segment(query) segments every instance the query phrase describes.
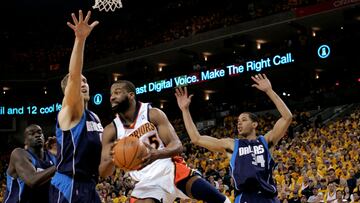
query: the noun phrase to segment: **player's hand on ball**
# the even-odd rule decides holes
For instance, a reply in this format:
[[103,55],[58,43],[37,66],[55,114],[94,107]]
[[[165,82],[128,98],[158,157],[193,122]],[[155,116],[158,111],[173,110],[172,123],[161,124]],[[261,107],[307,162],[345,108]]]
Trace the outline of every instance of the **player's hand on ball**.
[[143,144],[147,147],[148,151],[147,155],[144,157],[143,157],[142,161],[143,161],[140,167],[140,169],[141,169],[152,163],[154,161],[158,159],[159,159],[159,151],[157,150],[147,143],[143,142]]
[[114,148],[118,141],[117,140],[113,142],[111,146],[110,154],[109,155],[113,163],[115,163],[114,157],[115,153]]

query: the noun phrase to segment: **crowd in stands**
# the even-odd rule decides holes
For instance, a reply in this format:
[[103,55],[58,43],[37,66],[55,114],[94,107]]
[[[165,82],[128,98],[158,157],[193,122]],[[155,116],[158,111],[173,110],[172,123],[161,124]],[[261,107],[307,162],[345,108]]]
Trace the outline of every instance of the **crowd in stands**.
[[[277,183],[279,200],[284,203],[305,202],[327,202],[331,203],[348,202],[360,202],[360,166],[359,162],[360,146],[360,109],[356,109],[347,116],[340,117],[324,125],[320,122],[309,123],[310,112],[296,112],[291,127],[302,125],[301,130],[288,135],[282,139],[271,154],[277,163],[273,176]],[[229,197],[232,202],[234,199],[234,185],[229,173],[229,160],[225,154],[210,152],[205,149],[192,145],[185,134],[185,129],[181,119],[176,119],[172,122],[178,134],[182,139],[185,149],[182,155],[190,167],[196,169],[212,184],[220,191]],[[110,203],[122,203],[129,202],[129,196],[133,187],[134,183],[126,172],[117,168],[115,173],[111,177],[104,179],[100,179],[97,189],[103,202]],[[234,137],[237,133],[236,125],[238,116],[226,116],[221,123],[205,130],[204,134],[208,134],[218,138],[225,137]],[[276,116],[269,113],[259,116],[258,134],[264,134],[270,130],[276,120]],[[8,157],[4,155],[0,161],[1,175],[0,201],[4,194],[6,182],[5,173]],[[178,200],[178,202],[197,202],[194,200],[190,201]]]

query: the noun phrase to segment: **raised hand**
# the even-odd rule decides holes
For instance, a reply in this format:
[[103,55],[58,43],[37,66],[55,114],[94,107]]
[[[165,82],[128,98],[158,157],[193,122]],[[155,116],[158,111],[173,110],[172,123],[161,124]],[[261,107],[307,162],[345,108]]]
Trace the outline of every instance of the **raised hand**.
[[178,87],[180,88],[177,88],[175,94],[179,108],[182,110],[190,109],[189,108],[189,106],[191,102],[191,99],[193,95],[188,96],[187,87],[184,87],[184,90],[182,87]]
[[75,14],[73,12],[71,15],[73,20],[73,24],[69,22],[67,22],[67,25],[74,31],[76,38],[85,40],[91,32],[94,27],[100,23],[98,21],[94,21],[93,23],[89,25],[88,22],[90,18],[91,14],[91,10],[90,12],[89,10],[84,20],[82,10],[79,10],[79,18],[77,19]]
[[253,84],[252,87],[255,87],[260,90],[266,93],[272,89],[272,88],[271,84],[269,80],[266,76],[265,74],[258,74],[254,76],[251,76],[252,80],[257,84]]

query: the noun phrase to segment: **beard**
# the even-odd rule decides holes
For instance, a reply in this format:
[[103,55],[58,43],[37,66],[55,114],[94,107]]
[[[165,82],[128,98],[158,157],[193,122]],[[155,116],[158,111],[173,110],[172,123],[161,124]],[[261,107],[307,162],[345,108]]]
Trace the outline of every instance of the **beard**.
[[112,107],[113,114],[114,113],[123,113],[127,110],[129,109],[130,105],[129,98],[127,97],[125,97],[125,99],[117,104],[117,105]]

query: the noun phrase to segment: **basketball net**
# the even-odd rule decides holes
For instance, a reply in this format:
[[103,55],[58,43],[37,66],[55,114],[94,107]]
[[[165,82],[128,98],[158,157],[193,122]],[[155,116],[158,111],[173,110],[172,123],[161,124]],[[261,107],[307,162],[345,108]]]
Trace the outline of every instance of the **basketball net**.
[[105,10],[106,12],[111,11],[115,11],[116,8],[123,8],[121,0],[95,0],[95,5],[92,7],[95,9],[99,9],[99,11]]

